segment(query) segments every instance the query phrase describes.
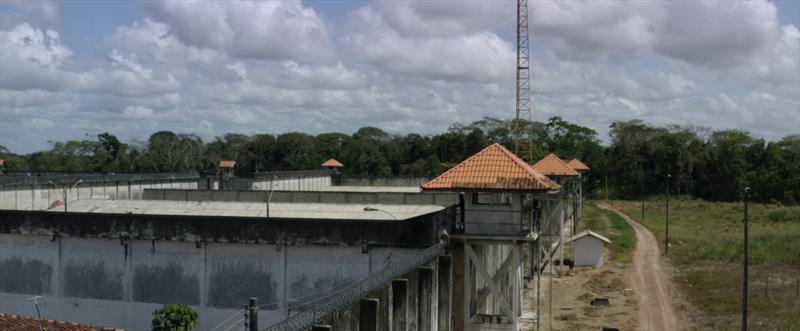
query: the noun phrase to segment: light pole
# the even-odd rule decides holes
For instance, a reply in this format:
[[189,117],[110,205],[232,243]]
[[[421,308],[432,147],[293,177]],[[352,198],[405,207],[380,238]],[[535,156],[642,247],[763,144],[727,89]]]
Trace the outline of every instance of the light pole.
[[747,331],[748,311],[748,284],[749,250],[749,232],[748,215],[749,211],[748,207],[751,188],[747,186],[744,190],[744,248],[743,271],[743,295],[742,320],[741,331]]
[[666,183],[666,209],[665,232],[665,255],[668,255],[669,243],[669,212],[670,208],[669,204],[670,196],[670,182],[671,174],[667,174]]
[[271,202],[271,198],[273,194],[273,187],[274,181],[278,179],[277,175],[273,175],[273,177],[270,182],[269,190],[268,195],[266,202],[266,217],[269,218],[269,206]]
[[368,206],[363,209],[365,211],[371,212],[378,211],[385,213],[391,217],[395,220],[399,220],[396,216],[389,212],[385,210],[371,207]]

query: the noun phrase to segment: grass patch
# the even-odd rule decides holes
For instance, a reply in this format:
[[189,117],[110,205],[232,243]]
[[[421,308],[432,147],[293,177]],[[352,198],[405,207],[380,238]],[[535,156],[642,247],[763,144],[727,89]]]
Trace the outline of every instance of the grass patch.
[[607,246],[610,253],[610,260],[624,264],[630,263],[632,253],[635,248],[636,242],[634,230],[626,221],[613,211],[606,210],[599,208],[595,203],[587,203],[584,207],[581,228],[591,230],[607,237],[611,240],[611,244]]
[[[743,203],[716,203],[680,197],[670,201],[670,245],[669,258],[678,271],[673,278],[695,308],[699,311],[696,319],[698,328],[705,330],[738,330],[739,326],[741,303],[741,264],[743,256]],[[751,282],[749,298],[751,302],[750,327],[754,330],[800,330],[800,297],[797,293],[800,276],[800,207],[781,207],[773,205],[750,204],[750,240]],[[654,233],[663,247],[665,230],[665,202],[663,197],[646,201],[643,221],[640,201],[613,201],[613,206],[640,222]]]

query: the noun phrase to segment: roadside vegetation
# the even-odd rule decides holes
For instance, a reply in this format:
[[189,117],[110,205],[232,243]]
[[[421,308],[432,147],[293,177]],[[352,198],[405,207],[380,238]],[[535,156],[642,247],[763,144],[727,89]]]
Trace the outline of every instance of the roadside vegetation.
[[[676,270],[672,277],[691,305],[698,310],[687,309],[688,315],[700,330],[738,330],[740,326],[743,246],[743,203],[708,202],[681,196],[670,200],[670,239],[669,258]],[[750,318],[749,329],[754,330],[800,330],[800,207],[787,207],[750,203],[750,284],[749,288]],[[641,201],[613,201],[613,207],[627,214],[653,231],[661,244],[662,252],[665,236],[665,201],[663,197],[650,199],[645,202],[645,213],[642,219]]]
[[605,236],[611,240],[611,244],[607,246],[610,253],[610,261],[626,264],[630,263],[636,244],[635,232],[631,226],[615,212],[599,208],[595,203],[589,202],[584,205],[583,213],[582,228],[579,232],[585,230],[591,230]]

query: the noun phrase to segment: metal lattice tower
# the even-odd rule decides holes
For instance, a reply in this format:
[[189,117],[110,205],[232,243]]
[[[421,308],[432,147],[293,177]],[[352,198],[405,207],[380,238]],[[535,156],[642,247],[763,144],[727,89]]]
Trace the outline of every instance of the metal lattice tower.
[[514,127],[515,145],[515,153],[529,162],[532,162],[533,148],[531,130],[526,124],[531,122],[531,103],[530,76],[529,63],[530,65],[529,46],[528,11],[527,0],[517,0],[517,40],[516,44],[517,48],[516,67],[516,114]]

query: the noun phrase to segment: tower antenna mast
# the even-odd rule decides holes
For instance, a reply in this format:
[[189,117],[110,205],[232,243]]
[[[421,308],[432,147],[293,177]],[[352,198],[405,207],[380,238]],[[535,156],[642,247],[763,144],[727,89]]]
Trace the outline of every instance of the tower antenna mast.
[[531,103],[530,76],[529,63],[530,65],[529,46],[528,11],[527,0],[517,0],[517,37],[516,44],[517,48],[516,59],[516,115],[514,125],[515,149],[515,153],[525,159],[529,162],[533,162],[533,147],[531,130],[528,126],[531,122]]

